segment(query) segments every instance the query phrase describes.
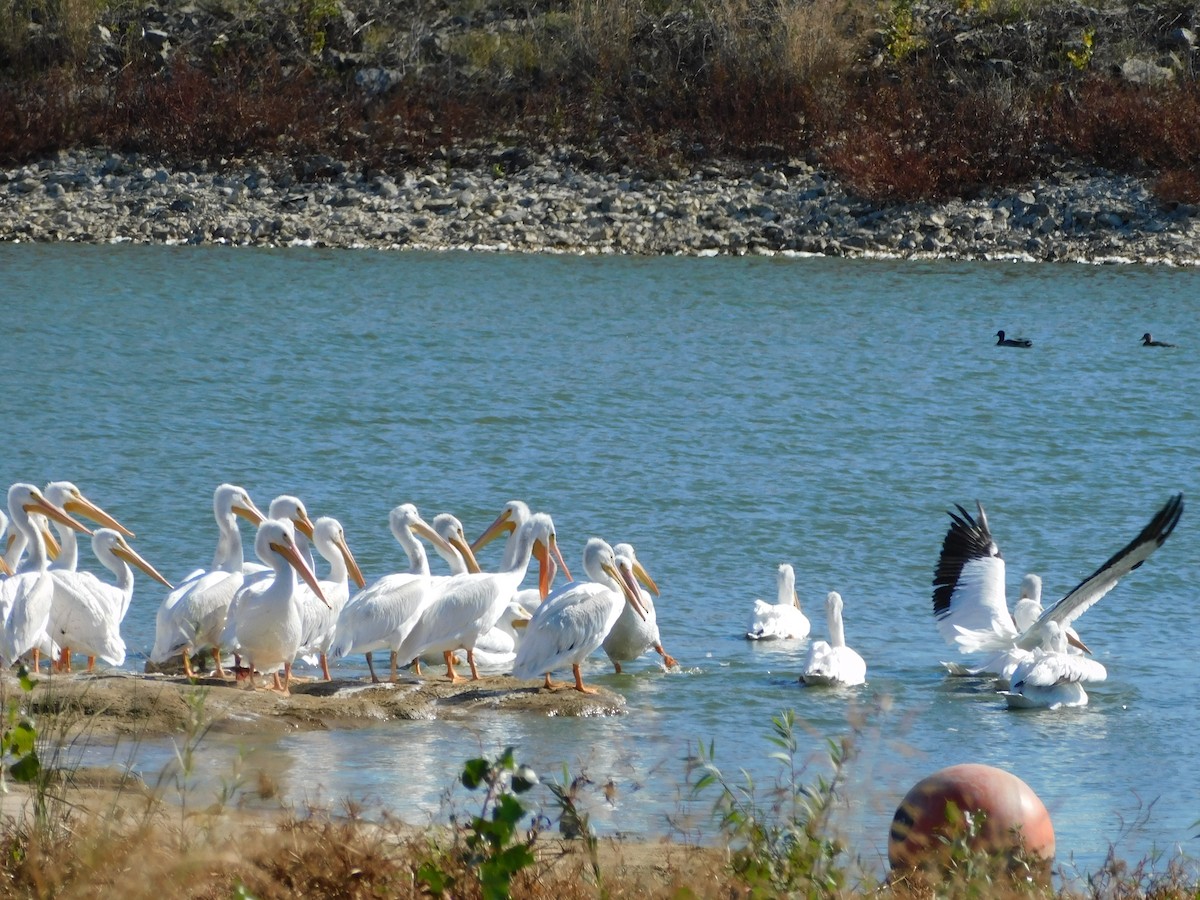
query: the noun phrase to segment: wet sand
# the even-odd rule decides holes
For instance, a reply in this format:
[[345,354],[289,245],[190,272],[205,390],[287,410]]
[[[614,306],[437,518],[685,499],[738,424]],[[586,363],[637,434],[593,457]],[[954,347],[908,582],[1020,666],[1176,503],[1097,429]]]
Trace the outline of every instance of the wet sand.
[[[569,687],[547,692],[538,681],[523,682],[501,675],[452,684],[441,674],[422,677],[404,676],[396,683],[372,684],[366,680],[292,681],[290,696],[237,684],[231,679],[110,671],[94,674],[40,675],[29,699],[30,710],[41,719],[52,718],[60,733],[86,732],[96,735],[167,735],[183,732],[201,719],[214,730],[230,733],[346,728],[389,720],[422,720],[472,717],[481,709],[548,716],[611,716],[625,713],[625,698],[601,688],[596,694],[584,695]],[[3,689],[10,699],[20,692],[12,675],[5,676]]]

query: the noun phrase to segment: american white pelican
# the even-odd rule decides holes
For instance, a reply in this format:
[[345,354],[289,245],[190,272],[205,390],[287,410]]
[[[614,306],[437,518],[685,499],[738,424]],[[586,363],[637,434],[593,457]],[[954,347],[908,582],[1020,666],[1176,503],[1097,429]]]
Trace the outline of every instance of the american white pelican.
[[495,626],[480,636],[475,645],[475,659],[478,668],[491,670],[502,669],[509,672],[525,630],[532,616],[519,601],[511,600]]
[[584,547],[584,570],[592,580],[568,583],[545,598],[534,613],[518,648],[513,670],[513,677],[524,680],[543,675],[547,689],[556,688],[550,678],[550,672],[570,664],[575,680],[575,689],[584,693],[595,693],[596,689],[583,686],[580,666],[583,660],[600,646],[628,603],[638,615],[645,615],[628,556],[619,562],[612,547],[600,538],[592,537]]
[[38,514],[88,534],[90,530],[64,510],[48,501],[35,486],[25,483],[16,483],[10,487],[7,497],[9,513],[12,523],[25,539],[27,556],[16,574],[0,582],[0,613],[3,617],[4,627],[0,642],[0,663],[11,665],[32,650],[34,672],[39,668],[41,647],[50,643],[47,631],[53,594],[53,583],[48,571],[49,562],[40,528],[31,521],[31,515]]
[[838,592],[832,591],[826,597],[827,624],[830,641],[816,640],[810,646],[801,678],[806,685],[827,685],[856,686],[865,682],[866,664],[862,657],[845,643],[842,612],[843,600]]
[[171,584],[148,562],[129,545],[124,536],[114,529],[99,527],[92,536],[92,549],[97,559],[116,576],[116,584],[106,583],[89,571],[50,570],[55,589],[49,628],[50,636],[62,649],[63,668],[69,672],[68,647],[88,657],[87,671],[92,671],[97,657],[114,666],[120,666],[125,662],[126,646],[119,630],[132,598],[134,583],[130,562],[171,590]]
[[784,563],[779,565],[777,572],[777,603],[771,604],[756,598],[745,636],[750,640],[801,639],[808,637],[812,626],[802,610],[795,587],[794,569],[790,564]]
[[192,652],[212,647],[217,677],[223,677],[220,640],[226,623],[230,603],[244,581],[242,541],[236,518],[241,516],[257,526],[265,519],[242,487],[224,483],[214,491],[214,514],[219,530],[218,544],[211,568],[194,572],[164,599],[156,615],[156,637],[150,660],[161,664],[182,651],[185,673],[190,678],[194,677],[190,660]]
[[669,669],[677,665],[677,661],[667,653],[663,647],[651,592],[658,596],[659,590],[655,582],[637,559],[633,546],[627,543],[620,543],[612,547],[617,560],[626,559],[628,567],[642,587],[636,585],[643,614],[639,615],[632,605],[622,604],[620,615],[604,639],[602,645],[604,651],[613,663],[617,674],[622,673],[622,662],[635,660],[648,650],[653,649],[661,656],[665,667]]
[[[350,598],[339,614],[329,655],[336,659],[354,653],[364,652],[373,683],[380,681],[373,667],[372,652],[386,648],[392,651],[391,681],[397,678],[397,650],[407,637],[420,614],[431,599],[431,578],[426,551],[417,536],[424,537],[442,552],[454,550],[449,543],[423,520],[412,503],[396,506],[389,515],[389,527],[409,558],[410,571],[385,575]],[[404,659],[406,663],[417,656],[413,654]]]
[[314,524],[313,543],[319,553],[330,565],[328,576],[319,580],[326,602],[322,603],[306,584],[298,585],[303,623],[301,654],[314,654],[326,681],[331,680],[327,657],[339,615],[349,598],[350,592],[349,581],[351,576],[360,590],[366,586],[363,575],[347,543],[342,525],[333,517],[319,517]]
[[1041,632],[1041,645],[1033,649],[1026,660],[1016,666],[1012,674],[1010,690],[1003,692],[1009,709],[1077,707],[1088,705],[1088,697],[1083,683],[1104,681],[1107,674],[1103,665],[1076,652],[1069,652],[1066,632],[1057,621],[1049,620]]
[[397,652],[400,659],[411,659],[429,653],[441,652],[447,667],[447,677],[455,683],[463,679],[454,672],[453,652],[465,649],[473,680],[480,678],[473,651],[479,637],[493,627],[507,608],[515,590],[525,577],[531,557],[536,556],[539,563],[539,585],[543,592],[548,590],[547,579],[550,573],[546,560],[553,554],[559,555],[553,523],[549,515],[538,513],[531,516],[517,531],[517,550],[508,567],[496,573],[474,573],[452,577],[439,585],[435,596],[421,613],[408,636]]
[[[60,671],[71,672],[70,660],[75,627],[83,627],[93,647],[99,634],[112,628],[112,623],[105,624],[95,620],[95,608],[77,609],[79,602],[91,607],[92,599],[80,599],[78,591],[83,590],[90,594],[94,593],[94,584],[104,584],[92,575],[83,588],[78,577],[78,547],[74,530],[54,521],[57,538],[51,546],[51,536],[44,533],[54,558],[49,567],[54,584],[50,628],[51,636],[61,649],[57,664]],[[133,537],[133,533],[85,496],[75,484],[66,481],[50,482],[43,489],[44,496],[52,503],[74,515],[89,519],[106,528],[114,530],[128,537]],[[117,630],[127,610],[128,598],[115,623]],[[89,658],[88,671],[94,667],[95,654],[81,649]]]
[[[501,571],[513,565],[517,550],[517,531],[531,516],[530,509],[522,500],[510,500],[501,511],[497,517],[471,546],[476,553],[503,532],[508,534],[500,567]],[[513,598],[518,602],[530,613],[535,610],[545,595],[540,586],[532,588],[522,589],[518,586]],[[561,558],[557,562],[552,559],[547,564],[550,571],[549,585],[553,585],[559,562],[562,562],[563,574],[568,583],[573,580],[569,569]]]
[[[247,665],[251,688],[255,687],[255,672],[273,674],[272,689],[285,694],[289,693],[292,664],[303,638],[303,626],[296,577],[298,573],[320,601],[325,602],[321,586],[296,545],[294,524],[288,519],[266,519],[258,528],[255,544],[256,555],[274,571],[271,577],[256,580],[240,589],[231,613],[229,628]],[[279,677],[280,667],[285,673],[281,684]]]
[[[1176,526],[1183,511],[1183,494],[1176,494],[1159,510],[1147,526],[1131,541],[1070,592],[1023,628],[1019,628],[1008,611],[1004,593],[1004,562],[993,539],[982,506],[977,503],[978,519],[974,519],[959,505],[957,514],[951,513],[951,522],[934,575],[933,607],[938,626],[947,641],[954,642],[962,653],[986,653],[993,656],[1016,650],[1027,653],[1044,644],[1046,623],[1053,621],[1061,625],[1068,641],[1073,642],[1068,626],[1116,585],[1120,578],[1142,564],[1167,539]],[[1087,649],[1075,638],[1074,642],[1082,649]]]

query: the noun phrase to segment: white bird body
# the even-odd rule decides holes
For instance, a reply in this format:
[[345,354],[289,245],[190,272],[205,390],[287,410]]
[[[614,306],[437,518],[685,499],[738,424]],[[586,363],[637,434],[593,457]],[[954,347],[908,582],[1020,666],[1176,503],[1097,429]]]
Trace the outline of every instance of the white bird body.
[[1083,684],[1104,681],[1107,675],[1104,665],[1075,652],[1069,652],[1065,631],[1058,622],[1049,621],[1043,633],[1043,645],[1029,652],[1029,657],[1014,669],[1011,678],[1011,689],[1003,693],[1009,707],[1014,709],[1076,707],[1087,706],[1088,698]]
[[830,641],[816,640],[810,646],[801,678],[806,685],[827,685],[856,686],[865,682],[866,663],[858,653],[846,645],[842,615],[843,603],[841,596],[836,592],[827,594],[826,607]]
[[746,637],[752,640],[769,640],[780,639],[799,640],[808,637],[811,629],[810,621],[802,611],[796,591],[794,569],[789,563],[779,564],[777,575],[777,599],[773,605],[761,599],[755,599],[750,621],[747,628]]
[[103,581],[92,572],[50,569],[55,588],[50,621],[50,637],[67,652],[68,648],[89,657],[89,671],[97,658],[117,667],[125,663],[126,647],[120,628],[130,604],[134,588],[134,577],[130,562],[170,589],[170,583],[133,549],[119,532],[110,528],[99,528],[92,536],[93,555],[117,578],[114,584]]
[[8,494],[9,515],[14,526],[25,537],[27,558],[16,574],[0,582],[0,613],[3,617],[4,627],[0,643],[0,662],[10,666],[27,653],[32,651],[35,671],[38,666],[42,648],[51,646],[48,632],[49,620],[54,591],[45,544],[39,528],[31,519],[31,514],[39,514],[89,534],[89,530],[59,507],[49,502],[37,488],[30,484],[16,483],[10,487]]
[[663,647],[654,604],[651,592],[658,593],[658,587],[637,558],[633,546],[627,543],[620,543],[612,547],[617,560],[625,559],[628,567],[636,579],[635,583],[642,609],[642,616],[629,604],[622,603],[620,615],[605,637],[602,644],[603,649],[614,665],[616,673],[622,673],[622,663],[637,659],[650,649],[654,649],[662,658],[664,665],[669,669],[677,665],[676,660],[667,653]]
[[156,635],[151,657],[152,662],[163,663],[179,652],[183,654],[185,673],[194,678],[190,663],[192,651],[213,648],[216,674],[223,677],[221,662],[221,643],[230,605],[245,579],[243,551],[237,516],[244,517],[257,526],[265,519],[242,487],[223,483],[215,490],[213,506],[219,533],[218,543],[211,568],[195,572],[165,597],[156,614]]
[[584,570],[592,580],[568,583],[548,596],[533,614],[517,652],[513,668],[514,677],[527,680],[544,674],[547,687],[553,687],[549,673],[570,664],[575,678],[575,689],[587,693],[595,692],[583,686],[580,667],[583,661],[600,646],[620,616],[626,602],[638,610],[641,602],[633,576],[628,557],[617,558],[612,547],[601,539],[593,537],[587,542],[584,552]]
[[[1045,643],[1047,624],[1056,622],[1064,632],[1064,639],[1087,651],[1069,625],[1110,591],[1124,575],[1141,565],[1167,539],[1176,526],[1184,508],[1182,494],[1176,494],[1158,512],[1148,525],[1129,543],[1059,601],[1044,611],[1040,611],[1040,578],[1036,598],[1019,610],[1020,625],[1008,611],[1004,593],[1004,561],[993,539],[982,506],[977,503],[978,519],[974,519],[960,506],[958,515],[951,513],[952,523],[945,538],[934,578],[933,604],[938,626],[944,637],[964,654],[985,653],[990,657],[980,671],[998,669],[1015,677],[1015,667],[1028,661],[1030,652]],[[1027,619],[1036,612],[1036,617],[1027,624]]]
[[544,591],[549,571],[545,562],[557,549],[552,519],[548,515],[540,513],[531,516],[517,532],[518,543],[517,552],[507,568],[495,573],[473,573],[450,577],[447,581],[438,583],[436,595],[421,613],[397,655],[402,659],[410,659],[430,653],[442,653],[447,665],[447,676],[453,681],[460,680],[453,668],[453,652],[465,649],[474,681],[479,677],[474,656],[474,648],[480,636],[494,627],[507,608],[517,587],[525,577],[532,554],[536,554],[540,565],[539,583]]
[[330,568],[327,578],[320,579],[319,583],[326,602],[322,602],[306,584],[298,585],[302,623],[301,655],[308,654],[314,656],[311,661],[320,665],[325,679],[331,680],[326,657],[333,640],[338,618],[350,595],[349,581],[352,576],[359,589],[365,588],[365,581],[346,541],[343,528],[337,520],[330,517],[319,517],[314,524],[313,542],[318,552],[329,564]]
[[394,508],[389,515],[389,527],[409,558],[410,566],[408,571],[383,576],[349,599],[339,614],[328,654],[336,659],[354,653],[365,653],[373,682],[380,681],[373,670],[372,652],[386,648],[392,651],[392,681],[396,676],[396,651],[408,636],[420,615],[432,599],[432,582],[426,551],[416,536],[420,535],[439,547],[450,545],[422,519],[414,505],[406,503]]
[[[287,694],[291,676],[291,666],[303,640],[303,621],[297,587],[297,574],[305,581],[318,598],[325,602],[320,586],[296,544],[294,525],[290,519],[268,519],[259,526],[255,543],[256,555],[272,569],[272,575],[264,579],[256,579],[239,591],[228,625],[231,635],[247,665],[253,687],[255,672],[274,674],[274,688]],[[277,675],[281,669],[286,673],[281,684]]]

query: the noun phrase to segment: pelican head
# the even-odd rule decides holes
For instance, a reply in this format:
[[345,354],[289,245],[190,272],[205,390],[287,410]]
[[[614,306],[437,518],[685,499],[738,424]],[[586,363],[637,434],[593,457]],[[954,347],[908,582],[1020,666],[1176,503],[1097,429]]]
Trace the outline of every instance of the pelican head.
[[477,573],[482,571],[475,557],[472,547],[466,538],[464,529],[460,520],[450,513],[441,513],[434,517],[432,525],[435,531],[445,539],[457,552],[468,572]]
[[404,503],[393,508],[389,515],[389,526],[393,534],[402,545],[406,542],[406,533],[420,536],[431,542],[439,554],[452,554],[460,551],[444,538],[421,517],[415,505],[411,503]]
[[231,514],[247,519],[253,525],[258,526],[265,518],[255,505],[244,488],[227,483],[219,485],[214,494],[214,513],[218,521],[224,521]]
[[357,563],[347,544],[342,525],[336,519],[322,516],[318,518],[314,524],[314,539],[330,543],[337,549],[346,565],[348,572],[360,589],[365,587],[365,580]]
[[17,483],[11,486],[8,493],[8,502],[10,514],[15,520],[27,519],[32,515],[41,515],[82,533],[91,535],[92,531],[74,518],[66,511],[46,498],[33,484]]
[[521,500],[510,500],[492,523],[476,541],[471,545],[471,549],[476,552],[502,533],[511,534],[523,525],[529,519],[531,514],[528,506]]
[[614,554],[618,559],[622,556],[627,556],[631,563],[632,571],[638,582],[657,597],[661,594],[653,579],[637,559],[633,546],[628,543],[620,543],[613,546]]
[[304,504],[298,497],[291,495],[281,495],[272,500],[268,512],[268,518],[287,519],[293,522],[295,528],[311,540],[314,534],[314,525],[309,516]]
[[93,549],[98,557],[106,550],[116,557],[139,568],[148,575],[168,588],[173,589],[172,584],[135,550],[131,547],[123,535],[115,529],[107,528],[101,528],[96,530],[92,538]]
[[599,538],[591,538],[585,548],[585,559],[590,553],[601,571],[615,581],[626,601],[644,622],[646,618],[646,611],[642,603],[634,569],[633,560],[625,553],[618,554]]
[[43,490],[44,495],[53,503],[70,513],[87,518],[106,528],[115,530],[128,537],[133,537],[134,533],[126,528],[97,505],[87,498],[75,484],[67,481],[49,482]]
[[259,524],[254,549],[261,560],[274,568],[273,560],[276,556],[292,567],[327,607],[332,609],[325,596],[314,574],[296,546],[293,522],[287,519],[268,519]]

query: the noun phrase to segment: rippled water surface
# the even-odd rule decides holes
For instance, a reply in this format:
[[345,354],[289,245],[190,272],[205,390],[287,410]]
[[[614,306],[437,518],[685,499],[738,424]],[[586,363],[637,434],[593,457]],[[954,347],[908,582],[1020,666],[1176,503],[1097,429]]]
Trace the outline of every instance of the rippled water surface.
[[[551,513],[570,563],[591,534],[632,543],[663,591],[657,606],[665,643],[683,671],[664,675],[650,656],[615,677],[597,656],[584,676],[627,697],[627,716],[579,720],[493,713],[469,722],[390,722],[357,731],[291,735],[264,747],[215,739],[200,776],[219,785],[239,763],[268,768],[288,799],[333,802],[346,797],[420,821],[434,817],[464,758],[510,745],[546,775],[585,771],[595,784],[586,801],[602,830],[662,835],[685,808],[685,756],[704,740],[730,775],[743,766],[762,782],[772,778],[770,716],[795,708],[811,776],[825,771],[824,740],[858,728],[845,827],[867,861],[885,858],[887,827],[899,798],[920,776],[968,760],[1007,767],[1038,791],[1055,820],[1060,858],[1094,870],[1112,842],[1125,857],[1193,845],[1200,808],[1196,596],[1198,549],[1193,508],[1164,548],[1079,621],[1079,629],[1110,673],[1083,711],[1010,713],[984,684],[947,680],[938,663],[953,656],[931,621],[930,582],[951,506],[981,499],[1008,564],[1010,593],[1027,570],[1041,573],[1051,602],[1130,540],[1174,490],[1194,498],[1200,430],[1200,272],[1156,268],[759,259],[639,259],[395,253],[3,245],[3,481],[71,479],[137,532],[137,547],[171,579],[209,561],[215,547],[211,492],[221,480],[243,483],[263,509],[277,493],[299,493],[312,514],[338,516],[369,579],[404,566],[385,524],[390,507],[411,500],[427,515],[452,510],[475,536],[512,497]],[[868,661],[868,685],[848,692],[805,689],[795,681],[806,645],[757,646],[742,637],[752,599],[773,596],[777,563],[793,562],[801,601],[824,636],[823,595],[833,588],[844,594],[847,638]],[[124,627],[135,670],[150,647],[161,590],[143,578]],[[114,750],[150,774],[173,752],[165,741]],[[998,327],[1034,338],[1030,352],[994,347]],[[1145,330],[1180,344],[1174,351],[1141,348]],[[599,791],[611,779],[619,788],[614,808]],[[355,658],[339,674],[366,674]]]

